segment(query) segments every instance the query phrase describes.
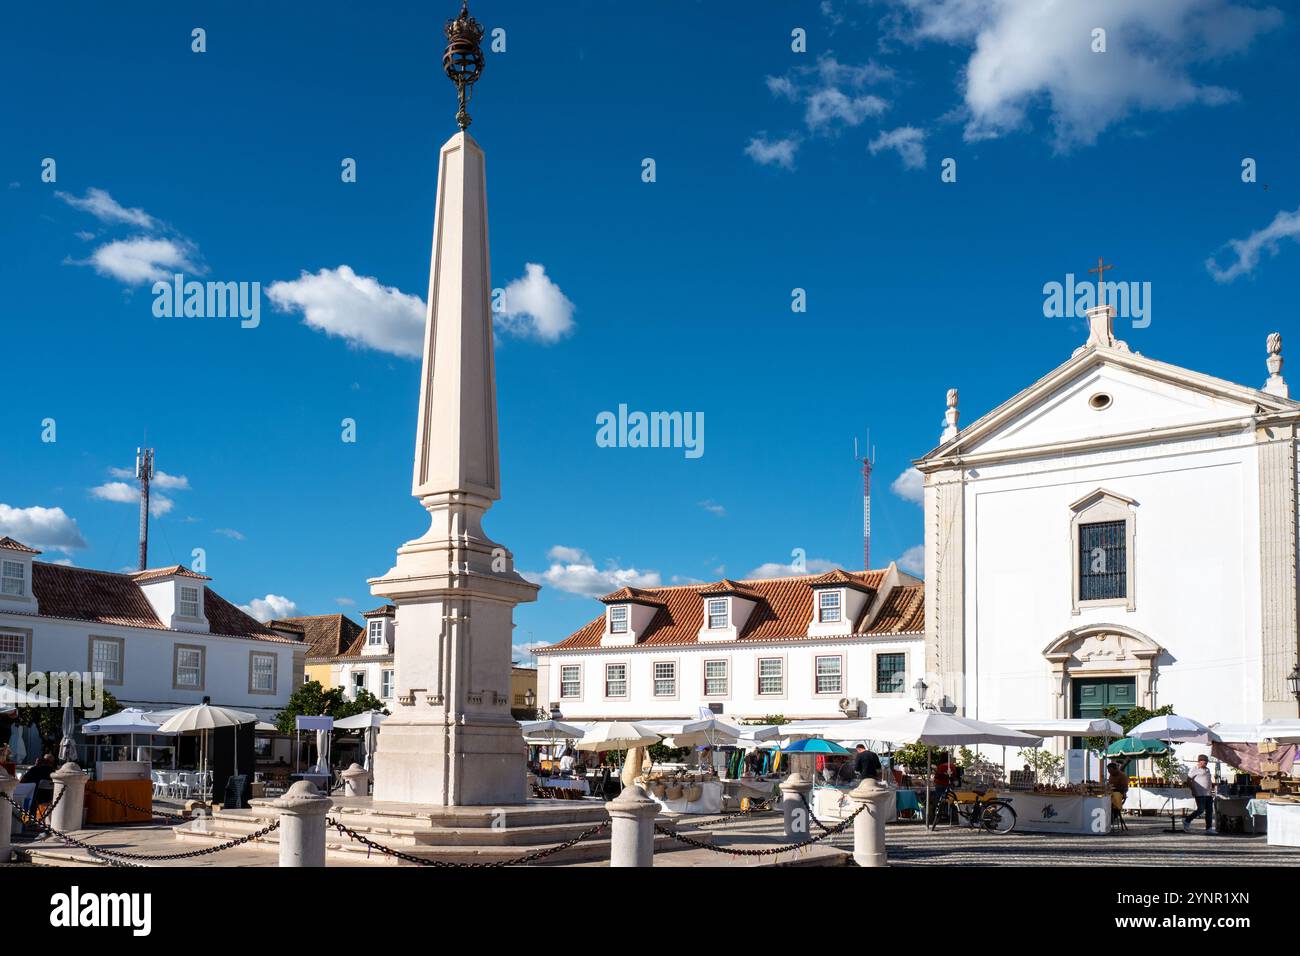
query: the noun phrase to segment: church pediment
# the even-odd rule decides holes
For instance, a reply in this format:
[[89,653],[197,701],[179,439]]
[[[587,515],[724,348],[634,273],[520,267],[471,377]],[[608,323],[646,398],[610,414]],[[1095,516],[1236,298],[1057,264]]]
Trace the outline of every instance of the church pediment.
[[1119,625],[1096,625],[1068,631],[1055,639],[1044,648],[1042,656],[1051,661],[1075,665],[1122,664],[1149,660],[1161,653],[1162,649],[1157,643],[1139,631]]
[[926,455],[918,464],[953,457],[1049,452],[1054,447],[1112,437],[1119,440],[1152,432],[1192,430],[1215,423],[1276,413],[1300,415],[1300,403],[1115,349],[1088,348]]

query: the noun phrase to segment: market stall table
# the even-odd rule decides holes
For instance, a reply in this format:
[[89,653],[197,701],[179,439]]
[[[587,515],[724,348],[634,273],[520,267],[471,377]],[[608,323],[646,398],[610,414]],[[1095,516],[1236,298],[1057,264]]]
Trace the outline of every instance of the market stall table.
[[[85,792],[85,822],[89,825],[108,825],[127,822],[150,822],[152,818],[152,783],[147,777],[143,779],[116,779],[87,781]],[[129,804],[139,809],[132,809],[122,804]]]
[[777,780],[766,780],[750,777],[752,778],[736,778],[721,781],[724,808],[730,810],[740,810],[740,801],[744,798],[754,801],[772,800],[776,798],[778,785]]
[[[839,822],[845,820],[855,812],[857,806],[848,795],[857,787],[857,783],[846,786],[819,785],[813,788],[811,805],[816,819],[824,822],[831,821]],[[889,801],[885,808],[885,823],[895,822],[897,818],[896,801]]]
[[1124,808],[1125,812],[1135,812],[1141,810],[1156,811],[1160,813],[1169,813],[1181,810],[1192,811],[1196,810],[1196,801],[1187,787],[1148,787],[1130,786],[1125,799]]
[[1051,832],[1090,835],[1100,835],[1108,833],[1110,825],[1111,800],[1108,794],[1048,793],[1036,793],[1021,791],[998,793],[998,798],[1010,803],[1016,814],[1016,830],[1031,832]]
[[1267,809],[1268,823],[1268,834],[1267,841],[1270,846],[1300,847],[1300,801],[1269,800]]
[[555,777],[547,778],[539,778],[539,786],[554,789],[566,789],[579,790],[585,795],[590,793],[590,787],[585,779]]
[[661,806],[666,811],[672,813],[705,814],[716,814],[722,812],[723,786],[718,780],[708,780],[693,785],[699,787],[701,792],[698,799],[688,801],[685,797],[685,792],[688,785],[683,785],[683,796],[678,799],[670,799],[666,796],[660,797],[647,788],[647,795]]

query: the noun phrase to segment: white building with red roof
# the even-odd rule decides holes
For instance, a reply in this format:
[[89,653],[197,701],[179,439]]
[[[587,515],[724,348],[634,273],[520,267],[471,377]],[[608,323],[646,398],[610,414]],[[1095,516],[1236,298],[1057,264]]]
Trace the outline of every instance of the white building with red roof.
[[278,629],[260,623],[206,586],[210,578],[179,565],[130,573],[115,573],[41,562],[39,551],[5,536],[0,539],[0,671],[93,674],[123,705],[160,710],[200,703],[208,696],[212,703],[271,717],[285,705],[291,692],[302,683],[305,648],[301,629]]
[[871,717],[905,712],[916,705],[914,685],[924,671],[924,585],[892,564],[883,570],[818,574],[647,589],[625,588],[600,598],[604,611],[580,630],[556,644],[537,649],[539,704],[570,719],[690,719],[704,706],[735,721],[780,714],[790,720]]
[[1115,337],[1108,307],[1089,309],[1090,337],[1067,362],[959,431],[956,390],[948,392],[948,424],[939,446],[915,463],[924,476],[927,663],[933,703],[984,720],[1096,717],[1104,710],[1164,706],[1203,722],[1254,723],[1266,718],[1297,716],[1297,698],[1288,684],[1297,666],[1298,448],[1300,409],[1283,380],[1280,335],[1267,336],[1267,379],[1261,388],[1244,386],[1141,356]]

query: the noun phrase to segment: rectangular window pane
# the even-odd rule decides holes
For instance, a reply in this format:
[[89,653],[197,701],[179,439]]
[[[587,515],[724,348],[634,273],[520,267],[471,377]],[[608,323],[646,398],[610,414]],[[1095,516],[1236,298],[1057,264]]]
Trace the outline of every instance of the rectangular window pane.
[[839,694],[842,689],[842,681],[841,674],[842,664],[840,656],[821,656],[815,658],[816,692],[820,694]]
[[728,692],[728,685],[727,662],[722,660],[706,661],[704,665],[705,673],[705,696],[726,696]]
[[394,675],[394,670],[383,670],[381,673],[381,696],[385,699],[389,699],[393,697]]
[[906,679],[906,658],[904,654],[891,654],[877,655],[876,678],[876,693],[881,694],[901,693],[905,691],[904,683]]
[[1123,520],[1079,525],[1079,562],[1080,600],[1123,599],[1127,597],[1126,562],[1126,524]]
[[610,697],[623,697],[627,695],[626,664],[606,664],[606,673],[605,696]]
[[177,648],[177,664],[175,682],[179,687],[199,687],[202,681],[201,672],[201,652],[194,648]]
[[840,591],[822,591],[819,595],[819,609],[820,615],[819,619],[821,623],[832,623],[841,621],[841,610]]
[[615,606],[610,608],[610,627],[611,633],[626,633],[628,629],[628,608],[625,606]]
[[708,601],[708,628],[713,629],[724,628],[728,626],[727,613],[727,603],[725,599],[714,599]]
[[561,668],[561,685],[560,690],[562,698],[576,698],[580,696],[580,667],[576,665],[566,665]]
[[0,671],[8,672],[14,667],[26,665],[26,639],[24,634],[0,633]]
[[97,640],[93,642],[92,670],[97,673],[102,674],[104,681],[121,681],[120,645],[115,641],[105,641]]
[[198,592],[197,588],[183,586],[179,588],[180,597],[178,604],[178,611],[181,616],[193,618],[198,616]]
[[672,662],[656,662],[654,666],[654,696],[676,696],[676,665]]
[[253,655],[253,689],[260,691],[274,691],[274,658],[267,655]]
[[781,694],[783,690],[783,661],[779,658],[759,659],[759,694]]
[[20,562],[4,561],[2,573],[2,594],[21,596],[25,594],[25,565]]

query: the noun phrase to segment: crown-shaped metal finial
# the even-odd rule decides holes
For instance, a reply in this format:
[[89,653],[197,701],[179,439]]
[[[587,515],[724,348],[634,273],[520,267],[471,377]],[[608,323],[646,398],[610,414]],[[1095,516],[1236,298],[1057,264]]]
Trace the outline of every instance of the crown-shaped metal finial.
[[468,12],[468,0],[464,0],[459,17],[447,21],[445,27],[448,44],[443,57],[443,64],[446,75],[457,85],[459,105],[457,120],[460,130],[465,130],[472,122],[465,105],[472,97],[472,87],[481,75],[485,61],[479,45],[485,30]]

